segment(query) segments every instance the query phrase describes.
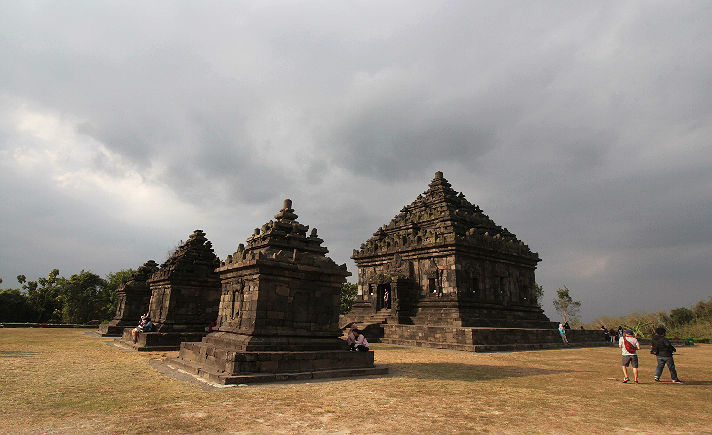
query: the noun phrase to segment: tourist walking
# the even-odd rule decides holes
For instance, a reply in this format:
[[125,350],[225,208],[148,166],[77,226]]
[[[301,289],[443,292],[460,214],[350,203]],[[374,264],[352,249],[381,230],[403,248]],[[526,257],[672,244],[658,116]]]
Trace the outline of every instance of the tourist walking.
[[654,377],[654,381],[659,382],[665,365],[667,364],[671,377],[673,383],[682,383],[677,374],[672,353],[676,352],[676,348],[672,344],[666,337],[666,329],[663,327],[659,327],[655,329],[655,334],[651,341],[651,353],[657,356],[657,365]]
[[563,324],[560,323],[558,326],[558,330],[563,342],[568,345],[569,343],[566,336],[566,329],[565,329]]
[[633,332],[630,330],[626,330],[623,337],[620,338],[619,343],[619,347],[622,352],[622,356],[621,365],[624,376],[623,383],[628,383],[630,380],[628,376],[627,368],[629,365],[633,367],[634,383],[638,385],[638,356],[636,352],[640,349],[640,345],[637,339],[633,336]]

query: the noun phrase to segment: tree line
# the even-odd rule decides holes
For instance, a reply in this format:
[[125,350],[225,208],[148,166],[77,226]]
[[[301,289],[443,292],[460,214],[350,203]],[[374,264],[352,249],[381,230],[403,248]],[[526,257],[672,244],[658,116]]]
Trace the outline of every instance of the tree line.
[[110,273],[104,278],[92,272],[83,270],[79,273],[66,277],[60,276],[59,269],[53,269],[44,277],[40,277],[36,280],[27,280],[26,275],[17,275],[17,281],[21,288],[7,288],[0,290],[0,322],[55,323],[98,323],[113,318],[116,309],[117,297],[117,288],[134,273],[134,269],[124,269],[118,272]]

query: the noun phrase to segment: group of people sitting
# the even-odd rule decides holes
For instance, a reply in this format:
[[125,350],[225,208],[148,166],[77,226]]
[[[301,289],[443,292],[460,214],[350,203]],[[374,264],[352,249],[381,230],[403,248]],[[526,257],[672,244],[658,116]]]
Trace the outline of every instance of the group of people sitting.
[[148,314],[141,315],[141,320],[136,328],[132,329],[131,333],[133,342],[136,343],[138,339],[138,334],[141,332],[152,332],[155,328]]
[[354,326],[352,326],[348,333],[347,340],[348,351],[369,351],[369,344],[367,340],[362,331],[361,331]]

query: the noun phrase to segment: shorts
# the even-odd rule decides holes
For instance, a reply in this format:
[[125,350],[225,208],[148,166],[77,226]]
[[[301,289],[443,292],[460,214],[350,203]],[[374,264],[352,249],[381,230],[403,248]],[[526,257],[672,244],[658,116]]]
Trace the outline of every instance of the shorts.
[[636,355],[622,355],[621,365],[627,367],[629,366],[629,364],[634,368],[638,368],[638,356]]

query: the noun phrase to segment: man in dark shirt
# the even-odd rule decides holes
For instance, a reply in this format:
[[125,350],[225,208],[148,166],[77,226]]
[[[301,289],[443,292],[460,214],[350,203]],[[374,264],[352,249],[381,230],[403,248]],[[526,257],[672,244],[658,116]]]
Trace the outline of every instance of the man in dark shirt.
[[660,382],[660,377],[665,366],[667,363],[673,383],[683,383],[678,378],[673,357],[673,353],[677,350],[665,336],[667,330],[663,327],[657,327],[651,342],[651,353],[655,354],[657,358],[657,366],[654,379],[656,382]]

